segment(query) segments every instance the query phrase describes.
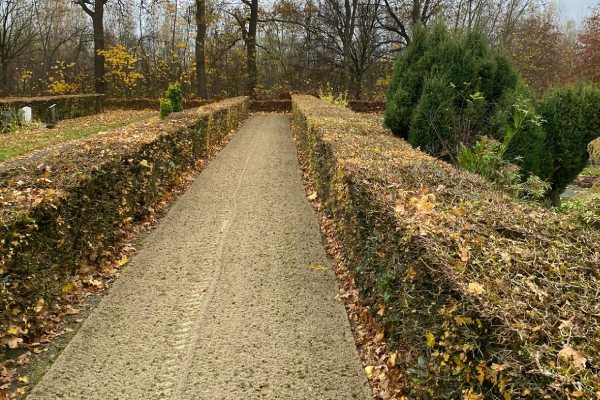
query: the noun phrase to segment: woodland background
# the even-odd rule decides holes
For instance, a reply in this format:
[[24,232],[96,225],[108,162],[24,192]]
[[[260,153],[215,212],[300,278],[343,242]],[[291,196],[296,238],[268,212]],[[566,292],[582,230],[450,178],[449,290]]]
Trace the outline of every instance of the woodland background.
[[495,47],[504,48],[529,85],[541,95],[554,86],[582,80],[600,83],[600,6],[596,6],[579,27],[573,21],[562,24],[555,6],[547,1],[535,0],[259,0],[222,1],[198,0],[0,0],[0,94],[20,96],[101,92],[114,97],[157,97],[157,88],[166,88],[169,82],[180,81],[186,95],[207,98],[222,98],[243,94],[266,98],[286,97],[290,92],[317,92],[325,89],[359,99],[384,99],[386,85],[398,53],[411,41],[412,29],[418,22],[428,26],[441,17],[455,31],[482,30]]

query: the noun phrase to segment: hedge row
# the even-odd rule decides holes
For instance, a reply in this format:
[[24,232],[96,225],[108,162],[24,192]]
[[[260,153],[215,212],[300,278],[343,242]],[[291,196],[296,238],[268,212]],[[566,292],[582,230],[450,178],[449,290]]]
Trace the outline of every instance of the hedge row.
[[[105,108],[110,109],[142,110],[147,109],[154,109],[158,110],[160,107],[160,99],[140,98],[107,98],[105,101]],[[213,100],[191,99],[184,99],[183,103],[184,109],[190,108],[201,107],[213,103]]]
[[17,110],[26,106],[31,107],[33,120],[38,120],[44,122],[48,122],[49,116],[48,108],[53,104],[57,104],[59,119],[67,119],[96,114],[102,111],[104,99],[104,95],[96,94],[86,94],[84,95],[74,95],[22,98],[8,98],[0,99],[0,109],[6,109]]
[[252,100],[250,103],[250,110],[253,112],[277,112],[284,113],[291,112],[292,104],[291,98],[290,100]]
[[132,222],[143,219],[178,179],[179,174],[207,154],[209,147],[218,143],[248,115],[246,98],[240,97],[174,114],[169,119],[137,124],[135,129],[125,128],[33,154],[25,159],[16,160],[0,165],[0,343],[19,328],[21,333],[29,335],[40,329],[36,317],[41,299],[48,305],[59,295],[66,282],[85,265],[93,266],[113,252],[122,234],[130,228]]
[[388,338],[402,349],[403,365],[411,378],[411,398],[459,399],[576,398],[596,399],[600,389],[600,288],[600,234],[584,228],[564,216],[517,202],[497,191],[483,178],[458,170],[413,148],[401,139],[389,135],[373,121],[309,96],[295,96],[293,102],[293,124],[319,194],[333,218],[347,258],[364,299],[376,310],[385,310],[381,318]]
[[355,112],[364,113],[377,113],[385,111],[386,103],[385,101],[378,101],[372,100],[374,101],[348,100],[348,108]]

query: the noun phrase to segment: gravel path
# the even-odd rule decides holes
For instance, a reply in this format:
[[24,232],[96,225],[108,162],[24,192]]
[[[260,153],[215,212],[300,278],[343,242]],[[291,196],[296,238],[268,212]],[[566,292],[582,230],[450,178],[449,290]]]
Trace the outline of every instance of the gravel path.
[[322,245],[318,223],[306,198],[300,177],[288,118],[281,114],[251,117],[234,138],[174,206],[158,227],[143,243],[143,247],[28,398],[32,400],[191,399],[311,399],[370,399],[368,384],[360,364],[344,308],[335,298],[337,291],[334,275]]

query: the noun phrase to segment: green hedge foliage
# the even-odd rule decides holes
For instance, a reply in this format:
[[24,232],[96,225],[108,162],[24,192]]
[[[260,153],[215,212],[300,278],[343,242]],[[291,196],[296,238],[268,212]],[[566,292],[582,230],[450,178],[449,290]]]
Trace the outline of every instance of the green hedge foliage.
[[183,99],[181,86],[179,82],[175,82],[177,83],[170,84],[165,94],[164,98],[169,99],[171,102],[173,112],[179,112],[183,110]]
[[505,56],[491,49],[483,37],[475,33],[463,37],[449,33],[443,24],[438,24],[429,31],[419,26],[415,32],[413,42],[400,55],[388,88],[388,98],[385,115],[385,124],[397,135],[407,139],[416,147],[420,147],[432,155],[452,158],[457,153],[460,141],[470,146],[484,128],[490,116],[495,113],[499,101],[505,93],[515,89],[519,81],[516,73]]
[[598,289],[600,282],[600,236],[566,216],[514,201],[482,177],[467,173],[415,149],[402,140],[389,135],[375,121],[309,96],[295,96],[293,100],[293,126],[320,199],[333,219],[336,232],[341,241],[346,263],[353,272],[363,301],[371,306],[385,330],[385,336],[404,355],[398,366],[407,378],[405,397],[412,399],[595,399],[600,388],[600,330]]
[[42,299],[48,308],[61,293],[61,288],[84,266],[95,267],[112,254],[134,221],[143,219],[178,180],[180,173],[207,155],[209,148],[218,143],[248,115],[247,98],[234,98],[177,114],[168,119],[141,125],[135,132],[119,130],[80,141],[68,143],[51,151],[0,164],[0,286],[0,343],[16,329],[24,333],[25,340],[44,328],[38,322],[39,311],[36,306]]
[[507,160],[519,166],[521,178],[525,181],[533,174],[552,184],[551,196],[556,200],[558,196],[585,166],[588,160],[587,145],[600,135],[600,127],[598,120],[600,91],[589,84],[557,89],[539,103],[533,99],[533,95],[524,85],[506,56],[492,49],[481,35],[474,33],[464,35],[450,34],[443,24],[438,24],[429,30],[419,27],[415,29],[413,42],[400,54],[388,88],[384,123],[395,135],[405,138],[413,145],[437,157],[455,162],[461,143],[470,148],[480,136],[485,135],[502,142],[508,127],[512,125],[518,107],[527,111],[529,118],[536,118],[541,114],[542,124],[526,123],[512,141],[505,155]]
[[544,150],[545,155],[551,160],[550,166],[539,176],[552,182],[555,197],[562,192],[566,187],[585,167],[589,160],[588,144],[600,136],[600,90],[590,85],[579,85],[555,89],[540,102],[540,113],[544,121],[544,128],[546,135]]

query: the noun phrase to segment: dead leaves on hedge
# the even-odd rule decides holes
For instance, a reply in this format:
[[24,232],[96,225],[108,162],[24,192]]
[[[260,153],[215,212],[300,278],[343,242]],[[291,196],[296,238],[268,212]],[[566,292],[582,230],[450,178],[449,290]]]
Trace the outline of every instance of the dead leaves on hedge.
[[[502,394],[518,397],[520,388],[535,398],[597,397],[600,384],[598,349],[600,345],[600,329],[598,289],[600,285],[600,235],[568,218],[538,207],[516,201],[495,190],[491,184],[480,177],[464,173],[449,165],[416,150],[406,143],[388,135],[379,127],[369,127],[369,132],[352,135],[370,121],[355,123],[357,117],[309,96],[294,96],[294,115],[303,146],[311,148],[310,161],[320,185],[326,185],[333,194],[322,200],[342,217],[337,222],[345,229],[376,230],[388,247],[370,253],[366,246],[352,249],[353,253],[367,252],[365,263],[379,256],[372,267],[379,273],[394,258],[390,279],[399,285],[399,294],[389,293],[392,312],[396,307],[404,317],[413,308],[424,314],[454,310],[460,318],[471,318],[479,323],[458,322],[450,314],[447,321],[456,328],[443,342],[439,338],[447,333],[440,322],[432,336],[423,335],[423,346],[444,342],[444,349],[459,349],[462,340],[481,348],[483,352],[471,353],[469,363],[453,354],[439,354],[439,361],[430,357],[428,369],[442,365],[448,372],[430,376],[426,383],[439,383],[440,394],[450,381],[459,385],[481,386],[472,365],[483,362],[484,383],[506,389]],[[430,288],[422,303],[405,306],[416,292],[411,285]],[[481,398],[480,389],[465,389],[464,397]],[[492,369],[494,364],[506,366],[501,375]],[[333,178],[322,172],[334,169]],[[389,328],[401,334],[402,326]],[[366,287],[377,292],[375,285]],[[353,207],[364,207],[353,213]],[[485,334],[478,333],[478,329],[485,329]],[[350,221],[354,215],[360,221]]]

